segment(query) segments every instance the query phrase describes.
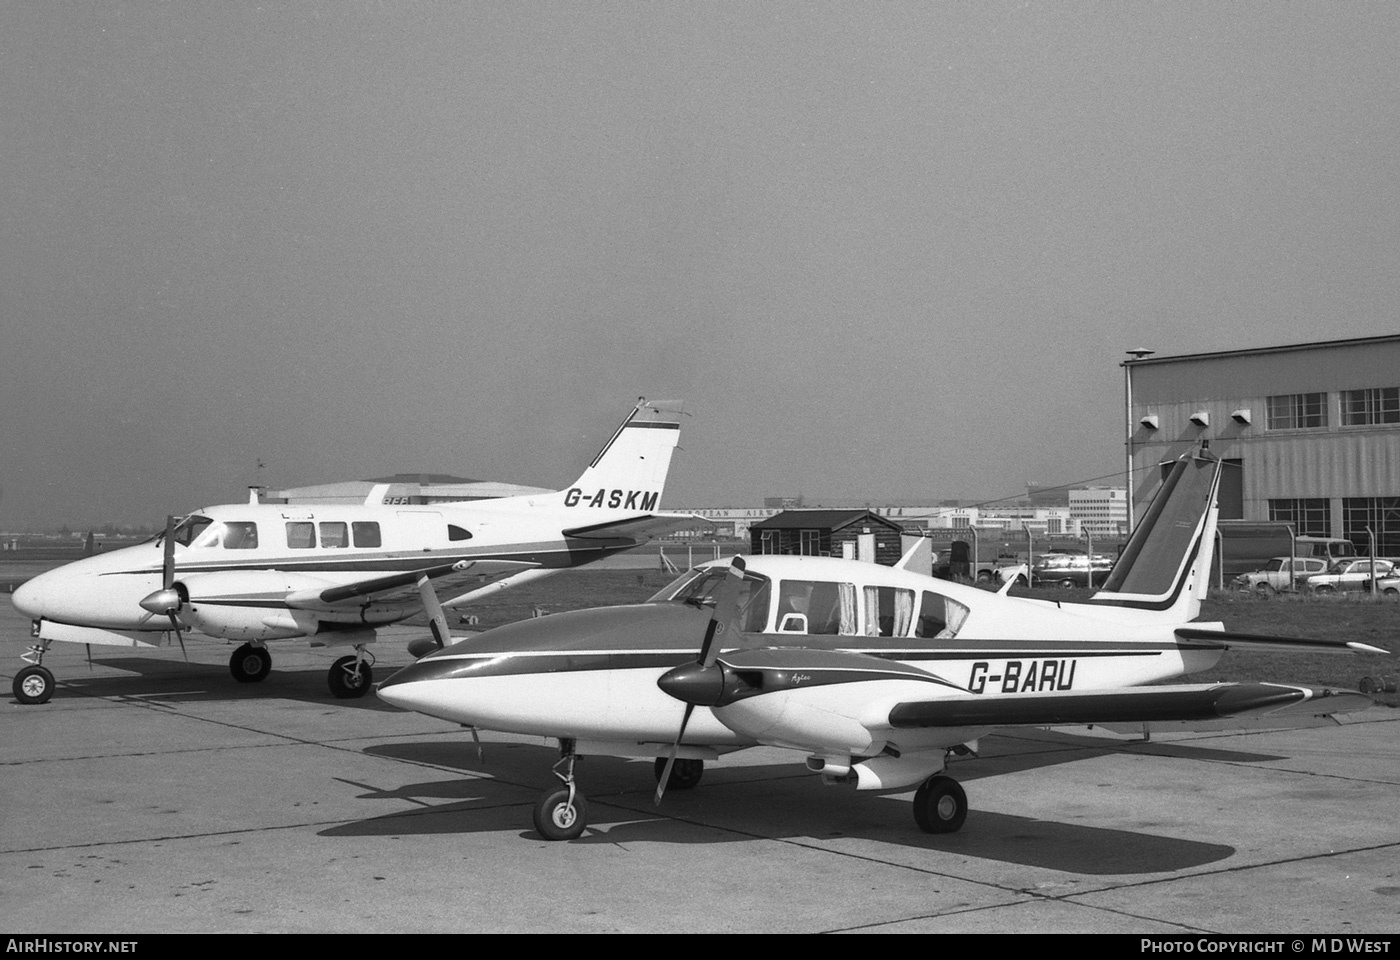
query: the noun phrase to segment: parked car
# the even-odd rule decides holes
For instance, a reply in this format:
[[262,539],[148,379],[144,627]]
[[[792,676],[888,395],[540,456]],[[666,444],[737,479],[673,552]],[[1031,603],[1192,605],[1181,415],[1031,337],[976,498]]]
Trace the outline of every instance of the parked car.
[[1400,570],[1390,576],[1378,579],[1376,587],[1377,589],[1377,594],[1389,597],[1400,597]]
[[1316,594],[1369,590],[1372,578],[1372,563],[1377,579],[1388,578],[1399,573],[1394,562],[1388,559],[1353,558],[1334,561],[1325,572],[1305,576],[1300,579],[1299,589]]
[[1065,588],[1078,587],[1100,586],[1107,577],[1113,563],[1112,557],[1097,554],[1092,556],[1057,552],[1038,556],[1032,566],[1032,582],[1040,586],[1055,584]]
[[1320,574],[1326,571],[1328,563],[1325,558],[1283,556],[1270,559],[1262,569],[1241,574],[1233,579],[1231,585],[1236,589],[1251,590],[1266,594],[1297,589],[1296,583],[1307,575]]

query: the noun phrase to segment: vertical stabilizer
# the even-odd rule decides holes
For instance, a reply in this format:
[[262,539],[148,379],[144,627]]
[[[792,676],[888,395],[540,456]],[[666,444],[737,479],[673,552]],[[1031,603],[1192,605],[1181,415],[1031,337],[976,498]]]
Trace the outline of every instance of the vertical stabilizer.
[[649,402],[642,398],[574,484],[562,493],[565,505],[641,511],[658,511],[673,452],[678,444],[681,409],[680,402]]
[[1175,462],[1125,547],[1102,589],[1090,599],[1094,603],[1161,611],[1165,618],[1186,623],[1197,616],[1207,589],[1214,548],[1221,461],[1202,450],[1185,455]]

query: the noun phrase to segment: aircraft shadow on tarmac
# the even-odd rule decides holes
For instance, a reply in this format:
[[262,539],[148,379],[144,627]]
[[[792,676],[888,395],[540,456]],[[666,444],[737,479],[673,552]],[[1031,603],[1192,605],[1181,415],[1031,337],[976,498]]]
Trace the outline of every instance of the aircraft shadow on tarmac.
[[[359,698],[338,700],[328,690],[326,676],[329,658],[325,668],[275,669],[263,680],[256,683],[240,683],[233,679],[226,664],[192,663],[140,657],[105,657],[92,661],[95,666],[127,671],[128,676],[84,675],[85,665],[69,666],[56,680],[54,698],[45,706],[60,707],[65,698],[84,697],[179,702],[218,702],[247,700],[282,699],[338,705],[353,709],[399,712],[396,708],[380,700],[370,692]],[[400,664],[376,665],[376,675],[386,677],[400,668]]]
[[[580,784],[590,806],[591,827],[574,844],[639,842],[704,844],[804,838],[823,845],[849,840],[873,841],[1085,875],[1132,875],[1170,873],[1224,860],[1235,853],[1234,847],[1151,833],[977,810],[975,790],[967,824],[956,834],[926,835],[913,824],[907,793],[883,796],[821,785],[817,778],[793,764],[707,766],[703,782],[692,790],[670,790],[660,808],[652,805],[653,780],[651,762],[587,756],[579,767]],[[516,831],[523,840],[541,840],[528,826],[530,805],[551,781],[549,770],[558,755],[552,747],[486,742],[484,763],[478,765],[474,746],[467,742],[384,744],[365,751],[376,756],[461,769],[464,777],[413,783],[385,791],[362,783],[364,800],[402,799],[422,808],[331,827],[318,834],[327,837],[426,835],[443,836]],[[955,764],[952,772],[965,782],[987,779],[986,793],[994,792],[996,775],[1064,763],[1112,751],[1096,740],[1093,753],[1068,751],[1009,757],[1013,765],[972,761]],[[1054,813],[1058,801],[1052,787],[1044,796],[1047,813]]]

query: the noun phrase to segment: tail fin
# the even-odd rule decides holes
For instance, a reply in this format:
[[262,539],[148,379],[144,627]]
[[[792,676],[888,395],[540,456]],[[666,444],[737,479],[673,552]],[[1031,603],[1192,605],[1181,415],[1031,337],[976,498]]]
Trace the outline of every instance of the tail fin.
[[638,403],[574,484],[561,493],[566,506],[590,506],[611,509],[654,511],[658,509],[673,453],[679,440],[680,402],[648,402],[641,397]]
[[1139,525],[1135,529],[1102,589],[1091,598],[1091,602],[1160,612],[1164,618],[1186,623],[1199,615],[1201,599],[1205,596],[1214,552],[1221,461],[1204,449],[1181,456],[1173,465]]

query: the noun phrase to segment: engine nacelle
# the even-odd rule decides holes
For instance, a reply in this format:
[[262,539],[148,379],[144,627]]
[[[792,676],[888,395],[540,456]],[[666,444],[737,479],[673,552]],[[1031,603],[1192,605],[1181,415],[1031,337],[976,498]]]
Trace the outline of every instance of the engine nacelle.
[[332,586],[328,581],[300,574],[274,571],[230,571],[192,575],[176,586],[188,598],[176,613],[181,622],[207,635],[240,640],[274,640],[315,634],[321,625],[317,612],[289,609],[284,602],[286,595],[294,590]]

